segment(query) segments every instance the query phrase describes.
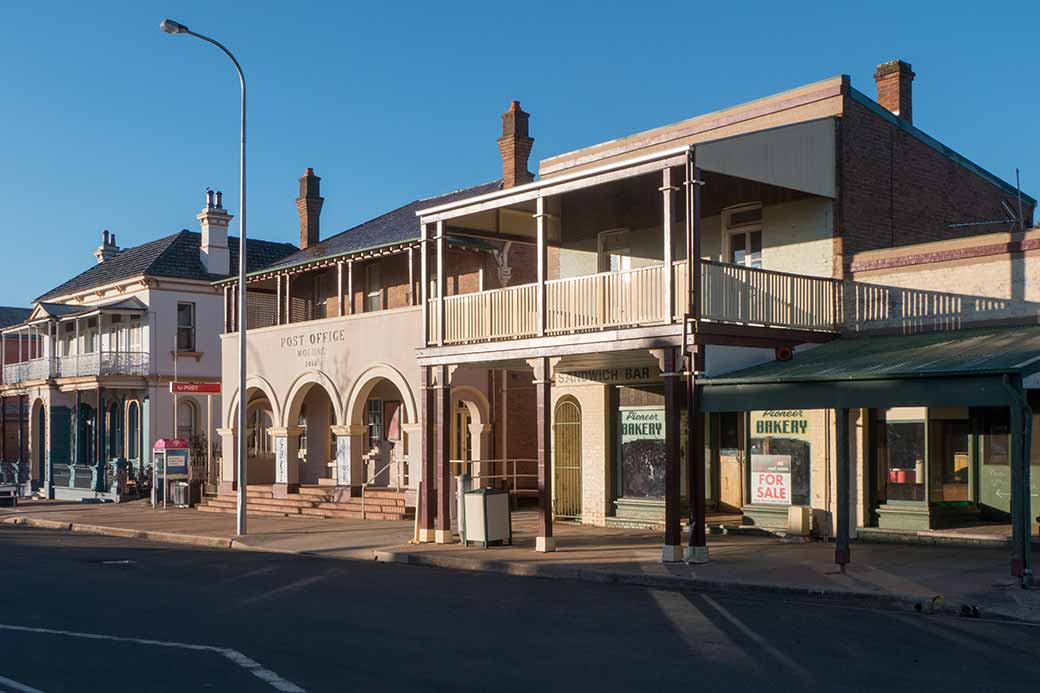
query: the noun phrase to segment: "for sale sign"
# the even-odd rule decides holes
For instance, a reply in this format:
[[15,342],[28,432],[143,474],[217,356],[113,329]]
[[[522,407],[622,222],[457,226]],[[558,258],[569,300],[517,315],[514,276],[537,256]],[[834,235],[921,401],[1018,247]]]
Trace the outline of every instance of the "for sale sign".
[[752,503],[760,504],[783,505],[787,506],[791,505],[791,455],[751,454],[751,461],[752,472],[751,477],[751,489]]

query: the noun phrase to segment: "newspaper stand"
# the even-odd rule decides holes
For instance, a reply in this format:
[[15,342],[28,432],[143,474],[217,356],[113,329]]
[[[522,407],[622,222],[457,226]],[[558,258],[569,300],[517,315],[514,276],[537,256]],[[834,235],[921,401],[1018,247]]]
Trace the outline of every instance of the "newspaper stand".
[[[161,501],[162,508],[166,509],[168,500],[174,492],[174,486],[180,484],[187,484],[189,479],[190,450],[188,441],[181,439],[158,439],[153,446],[152,483],[152,506],[156,507]],[[186,496],[190,501],[190,493]]]

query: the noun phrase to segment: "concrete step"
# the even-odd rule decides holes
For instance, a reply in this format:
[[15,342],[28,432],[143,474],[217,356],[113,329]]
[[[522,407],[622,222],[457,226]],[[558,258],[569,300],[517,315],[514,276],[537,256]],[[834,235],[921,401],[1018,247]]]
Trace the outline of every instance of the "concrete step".
[[394,489],[386,489],[369,487],[364,490],[367,498],[387,498],[404,500],[406,495],[406,491],[398,491]]
[[[270,512],[274,512],[284,514],[299,514],[301,506],[296,505],[275,499],[248,499],[247,503],[247,507],[250,513],[254,509]],[[207,500],[199,507],[209,507],[226,509],[237,510],[237,499],[216,498]],[[302,507],[313,507],[313,504],[307,504]]]
[[[353,510],[329,509],[320,508],[302,509],[301,515],[320,517],[328,519],[363,519],[361,509]],[[405,513],[391,512],[378,512],[366,508],[364,519],[373,520],[400,520],[409,519]]]
[[[206,505],[202,505],[195,507],[198,511],[202,512],[224,514],[236,514],[236,508],[229,508]],[[271,517],[284,518],[289,516],[285,513],[249,509],[247,512],[247,517]]]

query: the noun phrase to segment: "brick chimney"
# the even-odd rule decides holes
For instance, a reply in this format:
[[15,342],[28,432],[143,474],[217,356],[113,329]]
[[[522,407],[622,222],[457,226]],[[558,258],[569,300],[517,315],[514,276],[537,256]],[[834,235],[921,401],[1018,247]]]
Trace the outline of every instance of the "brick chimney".
[[534,176],[528,171],[528,160],[534,141],[528,134],[529,113],[525,112],[521,109],[519,101],[514,100],[507,111],[502,114],[502,136],[497,140],[503,164],[503,187],[508,188],[533,181]]
[[222,204],[222,192],[207,189],[204,207],[196,217],[200,221],[201,229],[200,259],[207,272],[211,274],[225,276],[230,275],[230,255],[228,245],[228,231],[229,223],[233,216],[227,213]]
[[307,168],[305,174],[299,180],[299,186],[300,194],[296,201],[300,222],[300,242],[299,247],[303,249],[316,244],[320,241],[320,215],[324,200],[320,195],[320,177],[315,175],[312,168]]
[[912,82],[915,76],[910,64],[900,60],[894,60],[878,65],[874,77],[877,89],[877,99],[878,103],[893,113],[899,116],[909,123],[912,123]]
[[102,263],[114,257],[122,251],[116,244],[116,238],[115,234],[110,234],[109,230],[105,229],[102,235],[102,244],[93,252],[98,264]]

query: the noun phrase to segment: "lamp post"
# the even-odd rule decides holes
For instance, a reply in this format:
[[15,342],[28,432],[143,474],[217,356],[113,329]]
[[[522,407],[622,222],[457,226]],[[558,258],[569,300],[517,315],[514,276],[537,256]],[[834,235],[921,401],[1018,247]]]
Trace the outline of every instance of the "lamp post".
[[170,19],[164,19],[159,27],[168,34],[187,34],[212,44],[225,53],[233,63],[239,77],[241,89],[240,154],[240,187],[239,226],[240,230],[238,284],[238,306],[236,312],[238,321],[239,373],[238,391],[239,395],[237,450],[237,475],[238,479],[236,525],[238,535],[245,535],[247,531],[246,522],[247,489],[246,468],[246,404],[245,400],[246,386],[246,290],[245,286],[247,262],[246,207],[246,86],[242,68],[232,53],[218,41],[190,30],[185,26]]

